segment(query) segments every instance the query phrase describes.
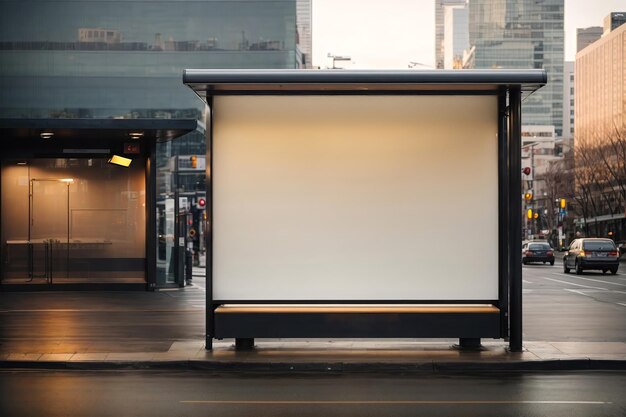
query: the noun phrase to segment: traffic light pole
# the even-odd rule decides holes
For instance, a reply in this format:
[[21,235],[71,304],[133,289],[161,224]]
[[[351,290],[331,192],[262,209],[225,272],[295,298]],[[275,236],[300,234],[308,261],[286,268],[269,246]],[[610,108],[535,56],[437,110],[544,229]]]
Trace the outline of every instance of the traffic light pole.
[[523,351],[522,342],[522,280],[521,257],[521,246],[522,212],[520,196],[522,192],[521,163],[521,88],[517,86],[509,89],[509,144],[508,148],[509,164],[509,254],[510,310],[510,330],[509,349],[513,352],[519,352]]

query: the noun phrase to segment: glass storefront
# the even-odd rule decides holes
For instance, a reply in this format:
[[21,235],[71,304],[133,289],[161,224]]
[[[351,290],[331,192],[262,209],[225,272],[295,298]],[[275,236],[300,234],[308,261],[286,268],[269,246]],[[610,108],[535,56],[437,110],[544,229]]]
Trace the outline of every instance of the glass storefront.
[[145,209],[146,201],[145,160],[137,159],[127,168],[111,165],[103,158],[48,158],[4,163],[2,167],[2,241],[5,246],[3,265],[3,283],[118,282],[130,283],[145,282],[146,247],[146,222]]
[[[204,129],[206,106],[181,82],[184,68],[257,69],[299,68],[302,64],[297,45],[296,0],[9,0],[0,2],[0,119],[148,119],[155,120],[196,119],[200,128],[173,141],[156,144],[156,218],[155,222],[156,258],[156,288],[183,284],[181,261],[190,247],[194,265],[202,266],[203,252],[202,232],[205,226],[202,210],[197,209],[197,201],[204,196],[204,169],[183,167],[191,156],[204,156],[206,152]],[[53,269],[61,266],[61,258],[55,252]]]

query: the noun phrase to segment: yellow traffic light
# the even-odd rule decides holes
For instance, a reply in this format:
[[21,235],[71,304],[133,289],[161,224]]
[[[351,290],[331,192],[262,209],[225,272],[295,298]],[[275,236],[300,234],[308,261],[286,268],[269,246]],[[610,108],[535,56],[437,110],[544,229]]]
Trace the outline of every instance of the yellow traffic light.
[[560,198],[560,207],[561,209],[565,209],[566,207],[566,201],[563,197],[561,200]]
[[531,200],[532,200],[533,196],[532,192],[528,192],[524,194],[524,199],[528,201]]
[[533,219],[533,211],[532,209],[528,209],[527,212],[527,218],[529,219]]
[[536,211],[533,215],[534,220],[535,219],[538,219],[539,215],[538,211],[537,213]]

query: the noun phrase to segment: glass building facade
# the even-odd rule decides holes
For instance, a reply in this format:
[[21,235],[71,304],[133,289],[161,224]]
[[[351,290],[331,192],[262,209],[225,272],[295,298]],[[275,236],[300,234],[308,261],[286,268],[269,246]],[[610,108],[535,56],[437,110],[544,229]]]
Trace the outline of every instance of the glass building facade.
[[[174,253],[184,235],[193,228],[194,263],[198,263],[202,248],[202,211],[197,209],[199,200],[204,197],[205,153],[204,121],[206,112],[204,104],[181,82],[184,68],[264,68],[277,69],[302,67],[302,55],[298,49],[296,0],[207,0],[197,1],[175,0],[87,0],[77,1],[37,0],[0,1],[0,119],[197,119],[199,128],[178,139],[157,144],[156,149],[157,249],[157,287],[180,284],[180,268],[174,265]],[[186,232],[175,231],[182,215]]]
[[466,7],[468,2],[465,0],[435,0],[435,47],[436,69],[444,69],[444,62],[445,46],[444,42],[445,34],[445,20],[446,8],[455,6]]
[[557,136],[562,136],[562,119],[564,44],[564,0],[470,0],[469,5],[469,26],[470,46],[475,48],[473,68],[483,69],[500,68],[510,69],[539,68],[546,69],[548,76],[547,85],[527,98],[523,104],[523,125],[551,125],[555,127]]

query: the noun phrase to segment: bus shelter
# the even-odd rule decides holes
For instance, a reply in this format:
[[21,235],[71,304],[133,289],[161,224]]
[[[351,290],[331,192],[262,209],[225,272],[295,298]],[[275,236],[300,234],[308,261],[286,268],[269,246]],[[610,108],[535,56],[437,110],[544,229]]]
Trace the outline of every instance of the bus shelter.
[[547,83],[544,70],[397,71],[185,70],[183,80],[209,107],[207,126],[207,304],[206,347],[211,350],[213,338],[235,338],[238,348],[253,347],[254,338],[282,337],[426,337],[459,338],[461,347],[479,347],[481,338],[508,339],[512,351],[522,351],[521,208],[521,100]]

